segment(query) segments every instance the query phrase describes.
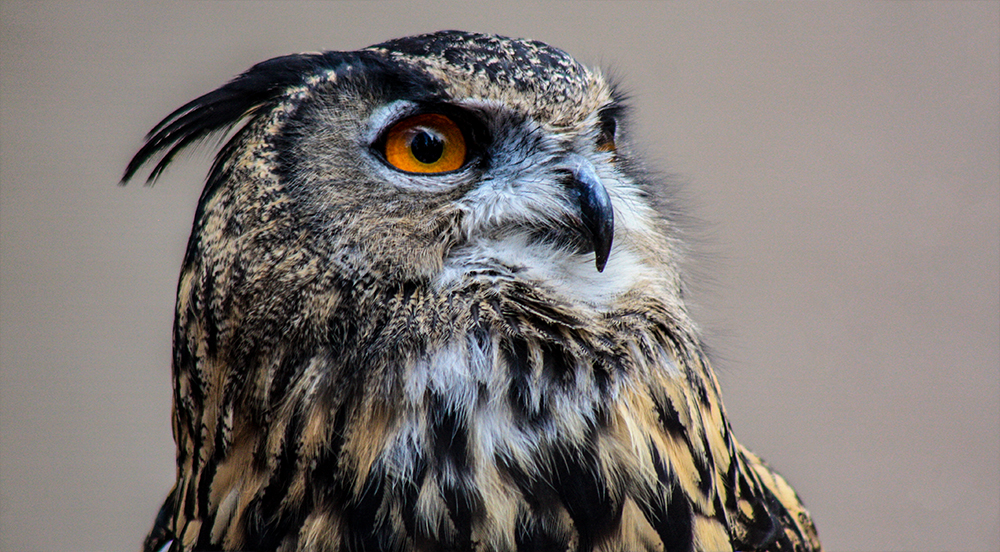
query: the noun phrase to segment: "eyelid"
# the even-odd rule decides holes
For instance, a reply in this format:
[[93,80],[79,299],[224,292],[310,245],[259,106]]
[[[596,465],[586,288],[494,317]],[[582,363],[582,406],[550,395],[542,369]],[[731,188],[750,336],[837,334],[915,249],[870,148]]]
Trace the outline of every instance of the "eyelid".
[[617,136],[617,122],[613,117],[605,118],[603,116],[599,129],[599,133],[597,139],[597,150],[602,151],[615,152],[617,148],[616,140]]
[[406,100],[398,100],[374,109],[368,118],[368,122],[363,131],[362,140],[369,145],[374,145],[384,138],[385,133],[395,124],[409,116],[419,112],[419,107],[416,103]]
[[623,110],[623,105],[612,103],[601,108],[597,113],[598,123],[597,127],[598,133],[596,140],[598,151],[604,151],[615,152],[617,149],[616,141],[618,137],[618,118]]

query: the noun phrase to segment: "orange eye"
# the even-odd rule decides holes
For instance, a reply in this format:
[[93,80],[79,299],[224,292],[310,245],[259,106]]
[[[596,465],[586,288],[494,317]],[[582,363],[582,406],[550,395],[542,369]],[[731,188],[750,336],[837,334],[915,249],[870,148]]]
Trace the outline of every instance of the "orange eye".
[[395,124],[388,132],[385,143],[385,159],[394,167],[405,172],[431,174],[453,171],[462,167],[466,160],[467,149],[462,131],[450,118],[440,114],[420,114],[403,120]]
[[615,141],[617,126],[615,119],[607,115],[601,123],[601,131],[598,138],[597,147],[597,151],[615,153],[617,149]]

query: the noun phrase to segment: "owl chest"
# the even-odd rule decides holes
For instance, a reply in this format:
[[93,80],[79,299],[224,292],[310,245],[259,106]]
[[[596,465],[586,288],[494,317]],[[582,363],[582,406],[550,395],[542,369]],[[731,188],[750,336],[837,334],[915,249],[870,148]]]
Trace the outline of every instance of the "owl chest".
[[468,335],[407,364],[401,375],[402,392],[381,449],[361,489],[381,496],[380,518],[399,522],[379,525],[384,535],[404,535],[416,542],[438,543],[429,549],[470,549],[513,550],[536,544],[548,550],[587,549],[609,539],[624,539],[636,545],[624,549],[642,550],[660,540],[645,519],[653,515],[646,497],[662,492],[646,456],[636,452],[626,425],[636,426],[636,421],[625,422],[628,385],[596,356],[585,355],[571,345],[488,333]]
[[[437,542],[457,544],[466,540],[492,540],[497,549],[516,549],[514,528],[539,517],[538,501],[552,502],[550,515],[559,518],[558,498],[535,489],[541,482],[559,476],[552,471],[552,457],[583,445],[599,424],[600,410],[606,407],[608,389],[600,389],[587,362],[566,357],[568,353],[524,340],[480,333],[469,335],[408,364],[402,371],[402,391],[386,438],[368,479],[385,491],[384,511],[403,521],[400,531],[411,535],[429,531],[428,537]],[[591,468],[580,466],[579,473],[597,474]]]
[[546,449],[566,440],[584,439],[586,433],[596,426],[613,393],[608,381],[601,381],[592,359],[578,358],[559,346],[517,338],[479,333],[470,335],[408,364],[402,374],[402,398],[397,408],[396,430],[386,444],[386,466],[400,473],[413,472],[415,465],[424,463],[443,472],[470,475],[484,470],[503,459],[528,460],[546,453]]

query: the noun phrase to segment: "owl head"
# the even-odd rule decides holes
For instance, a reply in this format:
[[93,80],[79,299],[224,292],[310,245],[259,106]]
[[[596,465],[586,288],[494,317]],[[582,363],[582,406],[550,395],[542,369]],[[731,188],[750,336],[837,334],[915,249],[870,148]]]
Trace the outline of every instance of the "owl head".
[[562,51],[538,42],[451,31],[393,40],[358,51],[291,55],[262,62],[222,87],[183,106],[154,128],[122,179],[131,179],[144,163],[161,154],[148,179],[154,181],[182,148],[213,133],[239,127],[219,152],[200,201],[189,251],[215,258],[218,266],[241,264],[268,282],[268,293],[280,293],[283,281],[309,281],[328,271],[360,287],[418,281],[442,290],[472,279],[514,279],[540,283],[567,300],[603,307],[626,292],[654,288],[659,293],[676,293],[670,223],[651,207],[652,188],[625,137],[623,97],[600,72],[584,66]]

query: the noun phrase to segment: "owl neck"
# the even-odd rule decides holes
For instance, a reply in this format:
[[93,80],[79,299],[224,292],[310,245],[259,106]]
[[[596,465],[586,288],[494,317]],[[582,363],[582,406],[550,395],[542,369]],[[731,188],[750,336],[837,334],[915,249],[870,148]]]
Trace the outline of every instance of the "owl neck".
[[[715,455],[718,465],[699,463],[706,442],[687,443],[681,436],[715,432],[712,442],[727,442],[714,382],[707,373],[694,334],[667,302],[638,298],[609,313],[560,301],[547,291],[520,280],[473,283],[446,296],[424,288],[390,301],[388,320],[408,320],[409,327],[386,325],[404,352],[367,366],[373,376],[352,406],[344,402],[343,426],[332,433],[346,436],[337,447],[338,461],[318,464],[338,467],[350,502],[365,496],[375,501],[361,526],[378,534],[420,533],[427,527],[436,527],[428,537],[448,549],[487,539],[495,549],[515,549],[518,533],[562,526],[554,535],[575,534],[581,550],[607,537],[607,531],[627,531],[646,523],[625,517],[659,518],[644,496],[667,496],[671,480],[656,477],[673,448],[649,440],[669,429],[676,437],[656,437],[683,452],[691,469],[702,471],[690,478],[709,487],[717,480],[711,470],[728,466],[729,453]],[[395,527],[376,512],[399,512],[402,525]],[[691,505],[680,502],[663,506],[676,516]],[[484,519],[486,510],[512,519]],[[622,488],[639,489],[634,497],[621,493]],[[520,527],[517,534],[504,532],[506,527]]]
[[[517,536],[506,527],[555,526],[570,518],[580,541],[602,539],[589,527],[613,527],[627,500],[615,486],[655,471],[642,429],[662,423],[648,416],[658,412],[674,427],[704,430],[700,404],[710,404],[721,417],[714,382],[701,363],[701,351],[681,309],[646,295],[626,295],[612,311],[574,304],[546,289],[519,279],[474,280],[443,292],[424,282],[348,290],[346,283],[323,298],[312,293],[310,303],[277,299],[272,311],[245,313],[239,326],[213,327],[209,313],[188,309],[198,292],[179,302],[175,371],[180,408],[175,412],[179,454],[179,490],[199,487],[199,492],[176,497],[179,522],[193,509],[203,522],[201,546],[222,541],[252,549],[276,537],[294,539],[309,522],[319,531],[337,530],[388,543],[405,535],[456,547],[488,536],[499,549],[514,549]],[[215,352],[193,348],[209,330],[222,336]],[[504,512],[517,519],[482,519],[489,499],[491,512]],[[651,494],[663,482],[632,481]]]

